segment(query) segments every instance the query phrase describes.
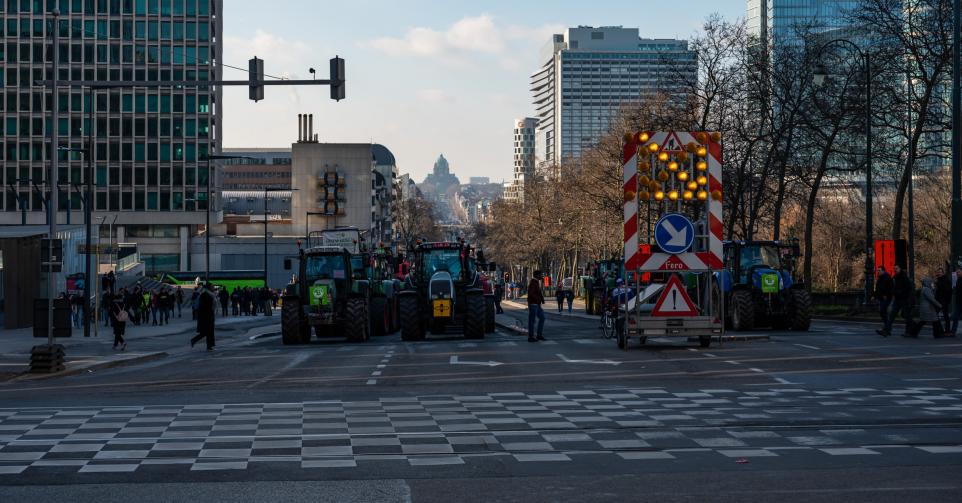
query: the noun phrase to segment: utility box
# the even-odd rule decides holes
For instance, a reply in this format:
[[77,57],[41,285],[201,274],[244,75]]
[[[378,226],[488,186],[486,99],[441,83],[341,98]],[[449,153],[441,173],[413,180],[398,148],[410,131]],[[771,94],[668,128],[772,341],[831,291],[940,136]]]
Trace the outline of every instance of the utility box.
[[[53,300],[54,308],[53,317],[55,338],[64,338],[72,336],[71,306],[68,299],[63,299],[59,298]],[[33,335],[37,338],[46,338],[48,334],[48,300],[44,298],[34,299]]]

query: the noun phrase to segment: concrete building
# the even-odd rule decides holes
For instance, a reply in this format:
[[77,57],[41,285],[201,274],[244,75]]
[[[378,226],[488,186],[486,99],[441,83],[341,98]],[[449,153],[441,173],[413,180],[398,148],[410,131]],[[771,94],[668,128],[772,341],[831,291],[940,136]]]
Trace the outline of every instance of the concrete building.
[[504,196],[507,201],[524,202],[524,189],[526,182],[532,180],[535,175],[536,161],[535,132],[539,121],[533,117],[514,120],[513,143],[513,157],[514,161],[512,182],[505,190]]
[[[180,246],[181,237],[192,238],[205,221],[208,201],[206,155],[219,150],[221,141],[221,89],[184,86],[176,88],[122,88],[94,91],[92,103],[89,89],[63,88],[60,96],[59,147],[86,148],[87,131],[92,132],[95,179],[94,216],[116,215],[116,234],[123,237],[126,226],[142,226],[148,234],[172,234],[174,238],[142,248],[143,253],[169,256],[186,269],[187,261]],[[222,0],[190,0],[179,2],[56,2],[61,12],[61,78],[109,81],[130,80],[204,80],[221,78]],[[49,112],[42,103],[50,98],[50,90],[32,86],[50,68],[44,53],[52,35],[44,28],[52,2],[6,2],[0,13],[0,44],[7,49],[0,75],[0,100],[4,103],[1,183],[8,188],[0,197],[0,224],[20,224],[21,202],[29,224],[43,224],[46,220],[41,193],[31,190],[33,183],[47,192],[46,176],[49,166]],[[61,223],[69,206],[71,223],[83,222],[81,194],[70,186],[86,182],[86,164],[81,155],[60,155]],[[87,123],[86,112],[93,106],[94,122]]]
[[610,120],[623,105],[641,100],[659,91],[661,80],[671,65],[671,71],[690,72],[690,78],[696,78],[696,54],[689,50],[685,40],[639,38],[638,28],[606,27],[582,27],[568,28],[564,34],[555,34],[541,52],[542,67],[531,76],[531,90],[538,123],[535,142],[539,158],[550,165],[559,165],[563,159],[579,157],[582,150],[595,144],[600,136],[606,132]]
[[239,159],[226,159],[217,161],[219,165],[219,170],[222,190],[248,190],[268,187],[291,188],[291,174],[292,154],[290,148],[226,148],[221,150],[224,155],[242,156],[247,158]]
[[858,0],[747,0],[746,22],[750,34],[757,36],[761,40],[770,40],[776,43],[800,43],[803,41],[798,36],[801,31],[821,32],[840,28],[846,26],[845,13],[858,6]]
[[469,180],[469,184],[476,185],[486,185],[490,183],[490,177],[470,177]]

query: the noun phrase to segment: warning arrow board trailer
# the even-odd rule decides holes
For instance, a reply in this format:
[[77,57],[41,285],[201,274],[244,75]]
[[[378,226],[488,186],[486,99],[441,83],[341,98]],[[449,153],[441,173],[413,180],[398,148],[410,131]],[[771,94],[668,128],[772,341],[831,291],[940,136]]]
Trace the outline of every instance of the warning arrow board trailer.
[[[723,335],[723,300],[717,279],[723,266],[722,161],[721,135],[717,133],[668,131],[640,131],[626,136],[623,146],[624,253],[627,289],[638,294],[621,307],[622,324],[618,340],[619,347],[626,348],[631,337],[639,337],[643,344],[649,336],[672,336],[696,338],[704,348],[711,344],[711,337]],[[657,283],[646,282],[645,278],[653,278]]]

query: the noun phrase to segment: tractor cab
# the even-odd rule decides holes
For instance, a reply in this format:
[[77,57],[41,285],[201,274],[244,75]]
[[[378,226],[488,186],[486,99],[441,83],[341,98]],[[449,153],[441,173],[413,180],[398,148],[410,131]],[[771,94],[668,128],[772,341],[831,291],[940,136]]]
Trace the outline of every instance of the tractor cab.
[[795,274],[795,265],[800,253],[798,241],[793,239],[788,241],[733,241],[724,243],[724,258],[725,268],[721,274],[721,285],[726,297],[726,320],[735,330],[749,330],[756,327],[769,326],[779,329],[786,328],[802,331],[808,330],[811,317],[811,301],[809,292]]
[[311,314],[330,317],[334,311],[336,300],[345,298],[344,294],[351,291],[351,282],[356,276],[352,267],[352,258],[345,249],[331,246],[322,246],[308,249],[304,253],[303,259],[304,269],[301,277],[309,300],[308,309]]

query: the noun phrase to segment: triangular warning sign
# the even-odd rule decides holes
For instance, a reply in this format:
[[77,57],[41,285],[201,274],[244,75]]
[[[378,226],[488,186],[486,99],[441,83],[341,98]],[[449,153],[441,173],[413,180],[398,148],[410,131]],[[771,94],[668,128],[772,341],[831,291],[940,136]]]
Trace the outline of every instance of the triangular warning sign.
[[677,134],[673,131],[668,133],[668,134],[663,143],[662,147],[662,151],[670,153],[675,153],[679,152],[684,151],[685,145],[681,141]]
[[656,303],[651,313],[651,316],[671,317],[674,316],[695,316],[698,314],[697,309],[688,295],[686,290],[676,274],[671,276],[660,297]]

